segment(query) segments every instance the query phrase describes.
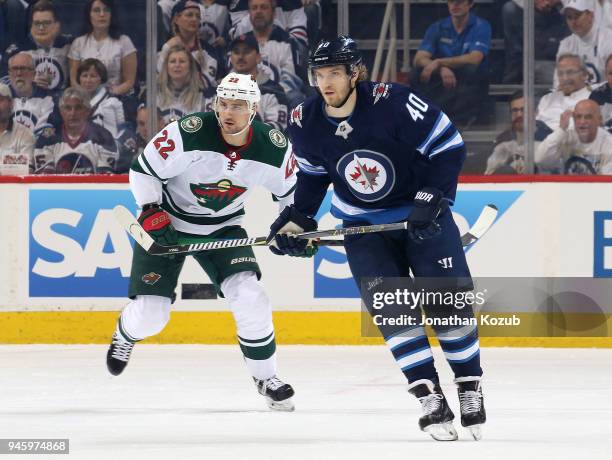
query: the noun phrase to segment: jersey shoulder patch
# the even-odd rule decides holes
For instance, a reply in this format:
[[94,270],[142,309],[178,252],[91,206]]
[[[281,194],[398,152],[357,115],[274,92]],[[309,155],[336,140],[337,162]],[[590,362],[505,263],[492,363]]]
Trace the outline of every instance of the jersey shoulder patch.
[[213,112],[197,112],[185,116],[177,121],[183,145],[183,151],[198,150],[208,150],[213,144],[216,148],[220,142],[218,130],[218,122]]
[[288,144],[287,138],[281,131],[266,124],[255,120],[252,124],[253,133],[251,143],[243,158],[252,160],[278,167],[282,165]]

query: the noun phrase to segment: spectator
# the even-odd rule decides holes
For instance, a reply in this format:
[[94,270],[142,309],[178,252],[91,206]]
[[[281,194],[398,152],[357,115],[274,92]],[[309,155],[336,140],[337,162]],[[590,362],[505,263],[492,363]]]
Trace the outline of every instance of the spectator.
[[[298,104],[304,99],[303,80],[298,74],[305,76],[305,69],[296,70],[296,61],[299,62],[298,51],[292,44],[289,34],[274,22],[275,15],[274,0],[249,0],[249,15],[246,19],[251,25],[252,31],[244,35],[252,34],[257,40],[262,60],[261,65],[263,70],[267,72],[270,79],[279,83],[284,90],[292,107]],[[233,39],[238,35],[230,35]]]
[[34,142],[34,138],[31,132],[26,128],[18,124],[14,123],[12,116],[13,108],[13,97],[10,88],[4,84],[0,84],[0,175],[5,174],[27,174],[32,164]]
[[491,38],[491,28],[489,23],[470,12],[475,0],[447,0],[450,16],[434,23],[427,30],[421,45],[414,58],[414,67],[411,73],[411,83],[420,89],[433,101],[443,108],[456,124],[467,125],[474,121],[481,110],[481,107],[488,92],[487,59]]
[[596,17],[601,18],[601,25],[606,28],[612,29],[612,0],[597,0],[596,5],[596,12],[595,10]]
[[0,33],[0,50],[4,51],[10,43],[21,43],[25,41],[27,36],[27,16],[25,6],[23,0],[0,0],[0,16],[4,19]]
[[601,85],[591,93],[589,98],[596,101],[600,106],[601,111],[605,128],[612,134],[612,55],[609,55],[606,61],[606,73],[605,75],[607,82]]
[[596,4],[594,0],[567,0],[562,10],[572,34],[561,41],[558,52],[558,57],[565,54],[574,54],[581,57],[588,72],[588,82],[592,84],[602,82],[605,69],[605,61],[608,55],[612,54],[612,30],[600,25],[594,14]]
[[148,133],[148,110],[145,104],[141,104],[137,110],[137,149],[136,156],[140,155],[148,143],[156,133],[160,131],[165,125],[161,111],[157,108],[157,125],[154,133]]
[[52,91],[61,90],[68,85],[68,54],[72,38],[66,35],[60,35],[61,27],[53,4],[47,0],[40,0],[33,5],[30,26],[30,35],[23,42],[11,44],[4,55],[7,58],[19,52],[25,52],[31,55],[34,61],[35,73],[34,82],[39,88]]
[[[200,0],[196,3],[199,3],[201,19],[199,30],[199,38],[215,48],[224,49],[226,45],[225,39],[230,25],[228,6],[221,1],[213,0]],[[158,3],[163,13],[163,20],[167,30],[171,31],[171,19],[172,9],[179,0],[159,0]]]
[[37,141],[34,154],[35,162],[35,173],[49,174],[53,173],[62,174],[69,174],[82,173],[89,174],[114,172],[116,163],[119,157],[115,141],[111,133],[101,126],[90,121],[89,117],[91,110],[90,99],[87,93],[79,87],[65,89],[59,103],[62,123],[58,130],[53,129],[45,130]]
[[119,21],[113,0],[89,0],[86,8],[84,21],[86,33],[75,39],[68,56],[70,64],[70,81],[73,86],[78,84],[77,77],[77,70],[81,61],[90,58],[101,60],[107,70],[108,76],[107,88],[110,94],[116,96],[127,96],[133,94],[137,71],[137,51],[129,37],[120,33],[119,26]]
[[282,131],[286,130],[287,124],[288,109],[286,97],[282,88],[279,84],[269,79],[265,73],[259,72],[258,68],[261,58],[257,42],[252,34],[238,36],[230,45],[230,53],[231,64],[234,71],[241,74],[250,74],[257,82],[261,93],[261,97],[260,101],[257,105],[257,113],[256,118]]
[[559,57],[557,63],[556,72],[559,83],[558,88],[543,96],[538,105],[536,119],[541,121],[547,125],[553,131],[559,127],[560,121],[564,113],[571,111],[578,101],[589,98],[591,91],[586,82],[588,78],[587,71],[579,56],[571,54],[566,54]]
[[106,88],[108,77],[106,69],[103,63],[97,59],[89,58],[81,62],[77,69],[77,82],[88,94],[91,99],[91,120],[107,129],[116,140],[119,136],[119,133],[124,129],[125,119],[123,106],[120,100],[110,94]]
[[171,24],[174,37],[165,43],[158,58],[158,72],[162,72],[163,64],[170,49],[175,46],[181,45],[191,53],[197,64],[204,81],[205,87],[216,87],[221,71],[217,52],[204,41],[199,38],[198,33],[201,20],[201,15],[200,4],[193,0],[181,0],[175,4],[172,10],[172,17]]
[[[308,50],[307,18],[302,0],[272,0],[272,8],[274,11],[274,23],[289,34],[291,41],[300,49]],[[251,0],[239,0],[230,2],[230,12],[231,20],[230,39],[253,30],[252,22],[249,18],[249,12],[251,8]]]
[[524,123],[524,97],[522,91],[518,91],[511,96],[509,103],[511,119],[511,127],[497,136],[493,152],[488,159],[485,174],[524,174],[524,169],[525,151],[523,131]]
[[211,90],[214,94],[214,89],[208,87],[205,95],[205,87],[199,73],[197,64],[192,54],[181,44],[170,47],[166,55],[161,72],[158,78],[158,91],[157,104],[165,124],[175,121],[190,113],[202,111],[205,106],[205,96],[212,97]]
[[306,16],[308,44],[309,49],[316,46],[320,40],[322,24],[322,7],[319,0],[301,0],[304,10]]
[[[595,101],[587,99],[577,103],[573,111],[564,112],[560,125],[541,143],[535,151],[535,159],[538,165],[542,170],[555,173],[561,171],[567,174],[612,174],[612,136],[601,127],[602,119],[599,106]],[[572,117],[574,121],[575,128],[571,128],[569,121]]]
[[[535,61],[534,73],[535,83],[544,84],[552,84],[557,53],[560,41],[571,33],[560,11],[562,6],[561,0],[534,0],[534,11],[535,35],[534,39]],[[505,67],[503,83],[522,83],[523,55],[523,0],[508,0],[502,8],[502,16],[504,33]]]
[[37,138],[44,129],[48,128],[48,120],[54,108],[54,102],[52,96],[47,92],[34,85],[35,72],[34,61],[30,53],[21,52],[12,56],[9,60],[8,66],[9,72],[10,86],[13,93],[13,118],[14,122],[23,126],[29,130]]

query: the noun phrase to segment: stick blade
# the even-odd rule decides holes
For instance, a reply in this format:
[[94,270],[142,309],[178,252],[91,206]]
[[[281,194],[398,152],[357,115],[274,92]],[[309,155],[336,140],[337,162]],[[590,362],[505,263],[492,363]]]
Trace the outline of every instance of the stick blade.
[[488,204],[482,211],[475,224],[471,227],[469,232],[465,233],[461,238],[462,245],[465,247],[474,243],[480,239],[490,228],[493,224],[498,214],[498,208],[492,204]]
[[148,252],[154,244],[154,240],[140,225],[132,213],[126,208],[124,206],[118,205],[113,209],[113,213],[116,219],[140,246]]

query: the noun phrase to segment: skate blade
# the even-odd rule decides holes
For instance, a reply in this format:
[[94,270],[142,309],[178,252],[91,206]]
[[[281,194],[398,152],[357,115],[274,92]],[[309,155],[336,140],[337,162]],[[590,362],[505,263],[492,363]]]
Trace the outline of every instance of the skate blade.
[[476,424],[478,425],[474,425],[467,427],[466,427],[472,436],[474,440],[478,441],[482,439],[482,435],[481,424]]
[[454,441],[458,439],[458,435],[451,421],[439,424],[433,424],[426,427],[423,430],[432,436],[432,438],[438,441]]
[[268,397],[266,397],[266,401],[268,406],[271,410],[278,411],[291,412],[295,410],[295,407],[291,398],[281,401],[275,401]]

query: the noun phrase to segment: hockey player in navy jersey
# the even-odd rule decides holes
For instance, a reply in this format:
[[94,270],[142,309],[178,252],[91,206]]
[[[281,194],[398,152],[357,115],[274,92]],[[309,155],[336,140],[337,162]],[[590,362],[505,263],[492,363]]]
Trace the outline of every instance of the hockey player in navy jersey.
[[[442,279],[457,292],[471,290],[472,283],[456,224],[449,209],[455,197],[459,173],[466,154],[462,137],[446,115],[405,85],[367,82],[367,73],[355,42],[349,37],[341,36],[336,39],[320,43],[309,59],[309,78],[319,93],[292,110],[288,130],[299,169],[294,205],[285,208],[271,227],[269,240],[276,239],[270,249],[277,254],[306,257],[316,252],[316,246],[290,234],[317,229],[315,215],[329,187],[333,183],[332,214],[348,226],[407,221],[409,230],[346,236],[344,243],[350,268],[366,305],[371,312],[371,294],[363,280],[410,276]],[[421,325],[413,328],[380,326],[380,331],[409,383],[408,389],[421,403],[423,414],[419,421],[420,428],[439,440],[456,440],[457,434],[452,423],[454,416],[442,392],[428,339]],[[480,439],[480,426],[486,421],[480,382],[482,374],[477,327],[473,325],[460,327],[433,327],[455,376],[461,408],[461,423],[470,430],[475,439]],[[424,311],[441,314],[436,305],[423,305]],[[470,320],[474,316],[469,305],[460,312]]]

